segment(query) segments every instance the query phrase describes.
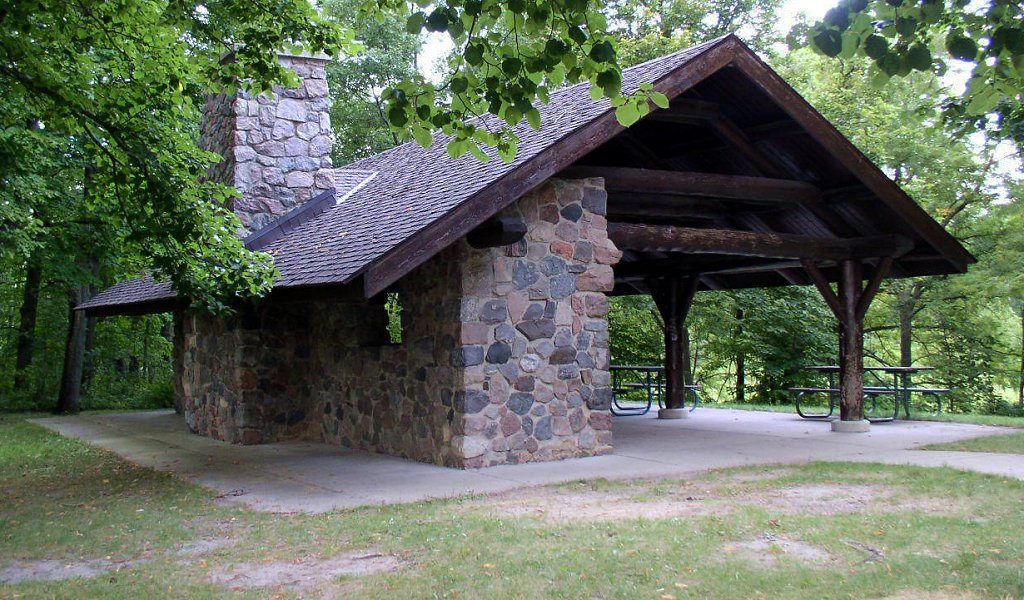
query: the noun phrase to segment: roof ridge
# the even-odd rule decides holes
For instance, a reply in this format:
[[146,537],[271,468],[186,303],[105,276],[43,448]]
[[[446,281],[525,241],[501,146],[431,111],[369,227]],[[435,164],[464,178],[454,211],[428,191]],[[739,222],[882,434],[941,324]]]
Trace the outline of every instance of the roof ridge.
[[284,236],[294,228],[317,217],[325,211],[329,205],[333,204],[335,189],[331,188],[323,191],[315,197],[299,206],[285,213],[272,222],[245,237],[243,241],[248,250],[258,251]]

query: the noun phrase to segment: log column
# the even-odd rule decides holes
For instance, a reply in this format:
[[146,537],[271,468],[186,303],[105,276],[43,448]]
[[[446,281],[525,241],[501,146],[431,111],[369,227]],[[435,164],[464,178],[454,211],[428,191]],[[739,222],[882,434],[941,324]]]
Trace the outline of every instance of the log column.
[[842,262],[838,290],[838,296],[840,309],[837,315],[840,327],[839,361],[840,373],[840,421],[860,422],[864,420],[863,393],[864,381],[863,358],[863,320],[856,315],[856,306],[861,293],[862,267],[858,261],[848,260]]
[[659,411],[659,418],[672,419],[684,418],[688,414],[685,408],[685,387],[683,358],[684,332],[685,321],[692,304],[699,282],[699,277],[674,274],[648,280],[648,287],[664,321],[666,390],[665,391],[665,408]]
[[858,432],[867,431],[867,423],[864,419],[864,373],[863,356],[864,352],[863,329],[864,317],[884,278],[888,274],[893,262],[892,257],[880,258],[871,278],[866,286],[862,287],[863,273],[862,263],[854,258],[840,261],[840,275],[836,293],[833,291],[827,279],[812,261],[803,261],[805,269],[839,322],[840,327],[839,354],[840,380],[840,421],[833,422],[833,431]]

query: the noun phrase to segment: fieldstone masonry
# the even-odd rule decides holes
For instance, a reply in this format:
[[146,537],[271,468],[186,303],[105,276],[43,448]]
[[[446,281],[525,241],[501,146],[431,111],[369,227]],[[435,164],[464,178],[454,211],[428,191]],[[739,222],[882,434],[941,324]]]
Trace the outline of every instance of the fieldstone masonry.
[[229,320],[192,313],[178,315],[177,392],[192,431],[236,443],[260,443],[291,439],[315,440],[462,468],[603,454],[612,451],[607,293],[613,286],[612,266],[622,256],[608,238],[603,183],[601,179],[553,180],[514,203],[504,214],[522,217],[529,227],[525,239],[508,247],[476,250],[461,240],[404,278],[398,286],[403,307],[404,339],[400,345],[387,344],[383,306],[337,302],[271,303]]
[[528,224],[525,240],[509,247],[486,250],[469,250],[460,259],[463,263],[460,364],[464,365],[460,406],[465,414],[462,435],[453,440],[466,468],[601,454],[612,451],[610,407],[611,393],[607,292],[615,285],[612,267],[622,256],[608,238],[605,215],[606,196],[601,179],[565,181],[552,180],[512,205],[503,215],[520,217]]
[[215,93],[207,99],[200,141],[202,147],[222,155],[225,159],[212,168],[210,178],[239,189],[243,196],[235,200],[234,209],[247,229],[254,231],[266,226],[279,216],[322,191],[335,187],[331,177],[333,140],[329,114],[330,106],[326,76],[327,58],[282,55],[279,60],[285,66],[293,69],[302,81],[298,88],[274,87],[274,94],[254,96],[241,91],[233,97]]

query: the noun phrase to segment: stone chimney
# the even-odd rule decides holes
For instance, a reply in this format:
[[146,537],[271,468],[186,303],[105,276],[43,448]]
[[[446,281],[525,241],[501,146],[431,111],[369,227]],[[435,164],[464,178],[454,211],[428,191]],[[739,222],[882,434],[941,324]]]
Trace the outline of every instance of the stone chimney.
[[256,231],[269,224],[282,214],[303,203],[322,191],[333,187],[331,151],[333,144],[329,113],[330,104],[326,74],[327,57],[303,55],[280,55],[281,64],[294,70],[301,80],[301,86],[296,88],[275,87],[272,95],[253,96],[240,91],[234,96],[215,94],[208,97],[204,111],[200,142],[202,148],[221,154],[225,159],[213,167],[209,176],[239,190],[243,196],[234,201],[234,210],[248,231]]

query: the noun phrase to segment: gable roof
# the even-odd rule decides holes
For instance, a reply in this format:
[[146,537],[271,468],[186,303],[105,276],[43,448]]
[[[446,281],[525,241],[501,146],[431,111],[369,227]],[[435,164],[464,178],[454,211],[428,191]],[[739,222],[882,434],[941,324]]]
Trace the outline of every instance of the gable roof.
[[[609,100],[593,101],[586,83],[552,92],[550,103],[540,106],[543,126],[537,131],[522,122],[513,129],[521,141],[516,159],[507,163],[494,156],[486,164],[469,155],[452,160],[447,154],[445,136],[435,135],[435,143],[427,149],[411,142],[337,170],[336,180],[357,183],[343,192],[338,202],[311,216],[311,211],[268,242],[262,231],[250,236],[264,239],[261,249],[272,254],[281,275],[274,288],[347,284],[363,277],[363,295],[371,298],[511,203],[624,130],[616,120]],[[860,181],[906,221],[916,233],[950,261],[951,271],[961,271],[974,260],[969,253],[733,34],[623,70],[623,92],[632,93],[648,82],[672,99],[730,64],[747,74],[822,146],[844,159]],[[141,308],[150,303],[166,303],[173,295],[168,284],[145,279],[115,285],[79,307],[96,312],[129,305]],[[500,126],[496,117],[486,116],[478,122],[484,126]],[[290,220],[291,212],[280,220]]]

